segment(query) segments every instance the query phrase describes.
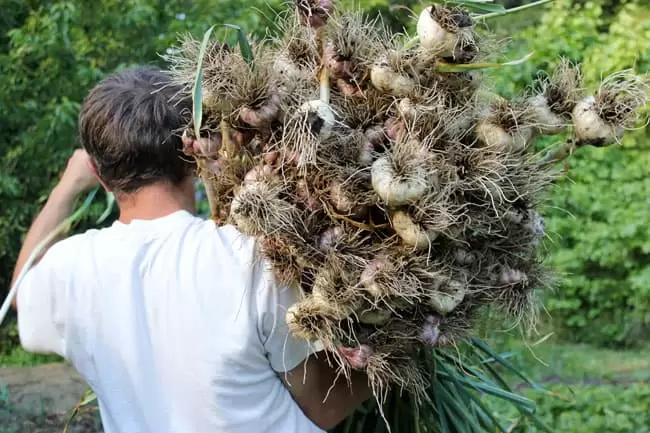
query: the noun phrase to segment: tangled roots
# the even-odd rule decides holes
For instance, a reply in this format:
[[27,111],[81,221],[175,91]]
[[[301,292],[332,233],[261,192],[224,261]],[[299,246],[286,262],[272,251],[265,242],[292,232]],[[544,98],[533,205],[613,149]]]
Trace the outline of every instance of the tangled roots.
[[[553,284],[541,258],[546,225],[539,209],[547,189],[559,174],[538,160],[531,144],[536,136],[560,133],[572,124],[576,142],[603,146],[616,141],[639,121],[639,111],[648,101],[648,82],[626,71],[609,76],[593,95],[585,96],[579,68],[565,60],[530,94],[509,99],[489,96],[480,71],[446,72],[439,65],[472,63],[491,54],[485,38],[478,38],[471,16],[461,6],[435,5],[424,9],[417,22],[419,46],[408,46],[384,27],[356,12],[335,11],[332,0],[295,0],[287,14],[279,16],[279,32],[253,44],[253,62],[226,45],[211,41],[203,61],[203,115],[199,140],[189,124],[183,137],[184,153],[198,161],[199,173],[208,190],[214,219],[220,224],[232,223],[244,234],[258,238],[262,255],[270,262],[277,280],[301,293],[301,299],[287,310],[285,319],[294,336],[322,343],[346,375],[351,369],[366,370],[376,395],[382,399],[393,385],[422,395],[430,372],[419,356],[424,351],[454,346],[471,334],[482,312],[494,309],[504,318],[532,327],[538,311],[537,291]],[[169,56],[173,81],[191,93],[201,44],[187,35]]]

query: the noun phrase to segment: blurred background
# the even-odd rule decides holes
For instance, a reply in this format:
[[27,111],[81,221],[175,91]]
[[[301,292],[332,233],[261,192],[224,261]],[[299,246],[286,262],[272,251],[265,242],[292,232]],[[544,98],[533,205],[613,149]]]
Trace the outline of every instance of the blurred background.
[[[650,425],[650,130],[647,126],[629,133],[621,145],[604,149],[584,148],[565,165],[569,177],[555,186],[547,203],[548,260],[561,278],[553,292],[542,294],[544,308],[536,334],[523,336],[507,329],[487,327],[480,332],[495,348],[512,354],[512,361],[560,396],[540,395],[522,385],[516,389],[539,402],[539,415],[560,433],[649,433]],[[180,33],[189,32],[199,39],[211,24],[239,24],[254,38],[273,30],[274,14],[287,6],[280,0],[67,0],[0,0],[0,294],[5,298],[21,242],[36,212],[41,208],[73,149],[77,146],[77,114],[87,91],[108,73],[136,64],[164,64],[160,56],[172,49]],[[562,56],[581,64],[587,87],[594,90],[602,76],[628,68],[644,74],[650,70],[650,4],[645,0],[605,0],[585,1],[555,0],[551,4],[486,21],[486,30],[496,34],[504,46],[503,59],[516,59],[534,50],[534,56],[524,65],[490,71],[497,92],[507,96],[522,92],[540,73],[549,72]],[[13,396],[20,393],[21,369],[27,372],[24,381],[35,381],[32,368],[61,361],[57,358],[31,355],[19,348],[14,316],[0,330],[0,432],[62,431],[43,405],[35,408]],[[394,30],[414,32],[414,17],[427,4],[411,0],[370,0],[359,2],[346,0],[338,7],[360,7],[373,16],[379,14]],[[86,218],[74,230],[91,228],[106,206],[100,196]],[[522,6],[527,1],[499,0],[508,8]],[[537,144],[542,147],[563,141],[561,136]],[[533,432],[533,427],[521,426],[512,431]],[[507,408],[494,407],[504,417],[510,416]],[[80,397],[78,383],[72,396],[75,401]],[[207,203],[200,202],[200,213],[207,211]],[[218,37],[235,38],[223,30]],[[37,381],[46,385],[47,375]],[[111,224],[116,213],[103,224]]]

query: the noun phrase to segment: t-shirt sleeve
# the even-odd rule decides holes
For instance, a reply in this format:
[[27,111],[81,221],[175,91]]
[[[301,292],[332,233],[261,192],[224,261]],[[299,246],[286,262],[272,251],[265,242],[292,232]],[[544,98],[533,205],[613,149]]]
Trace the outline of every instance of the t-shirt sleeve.
[[260,260],[256,274],[260,289],[257,293],[258,312],[260,319],[260,333],[264,349],[271,366],[278,373],[283,373],[292,370],[313,353],[318,350],[315,344],[295,336],[291,333],[286,322],[286,311],[301,298],[297,290],[276,284],[269,262]]
[[20,342],[25,350],[38,353],[56,354],[65,358],[66,348],[65,334],[67,307],[67,291],[68,283],[66,275],[66,266],[73,258],[65,255],[66,247],[63,240],[52,245],[39,261],[26,273],[17,290],[17,298],[18,326]]

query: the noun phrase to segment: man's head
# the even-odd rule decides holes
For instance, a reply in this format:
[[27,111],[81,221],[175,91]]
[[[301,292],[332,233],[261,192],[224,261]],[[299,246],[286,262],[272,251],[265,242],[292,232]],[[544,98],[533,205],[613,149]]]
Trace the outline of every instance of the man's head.
[[161,70],[149,67],[137,67],[113,75],[105,79],[91,90],[82,107],[79,122],[80,137],[83,146],[92,158],[98,176],[106,188],[117,194],[129,194],[151,184],[163,182],[179,185],[193,174],[194,163],[182,154],[181,129],[188,124],[191,114],[191,99],[185,96],[180,98],[180,89],[170,83],[170,76]]

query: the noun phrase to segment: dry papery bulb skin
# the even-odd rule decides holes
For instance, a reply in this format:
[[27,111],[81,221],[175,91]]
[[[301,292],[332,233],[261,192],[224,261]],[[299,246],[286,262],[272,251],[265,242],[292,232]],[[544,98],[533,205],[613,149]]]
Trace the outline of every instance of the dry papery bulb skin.
[[334,0],[294,0],[294,7],[303,24],[315,28],[321,28],[326,24],[334,8]]
[[423,9],[419,16],[416,28],[422,48],[433,51],[442,58],[450,58],[459,63],[470,63],[478,53],[478,48],[474,39],[471,16],[465,11],[458,7],[432,5]]
[[[326,42],[323,51],[323,62],[341,92],[346,96],[352,96],[363,97],[361,85],[371,65],[383,48],[383,44],[377,32],[378,20],[370,20],[364,16],[360,12],[343,14],[338,12],[333,14],[328,25],[325,29]],[[373,33],[377,37],[372,37]]]
[[529,99],[532,123],[539,134],[544,135],[554,135],[564,132],[571,123],[571,115],[577,104],[583,97],[583,78],[578,66],[572,64],[563,58],[549,78],[541,80],[540,85],[541,89]]
[[530,108],[523,103],[508,101],[502,99],[491,103],[481,112],[476,128],[476,133],[479,140],[488,147],[495,148],[508,153],[513,152],[519,152],[525,149],[528,145],[533,137],[533,129],[528,120],[530,115]]
[[417,63],[417,59],[411,51],[407,50],[400,46],[398,40],[387,38],[382,39],[380,35],[381,43],[384,47],[373,60],[370,69],[370,82],[375,89],[394,98],[401,98],[413,96],[418,92],[418,77],[415,76]]
[[[484,98],[491,84],[479,71],[442,73],[435,68],[440,63],[470,63],[490,49],[475,35],[471,15],[461,7],[436,4],[425,8],[416,20],[420,46],[405,47],[402,38],[357,11],[335,10],[332,0],[297,0],[279,19],[279,32],[253,44],[253,65],[249,65],[238,51],[214,42],[203,61],[204,116],[198,141],[190,124],[183,137],[184,152],[199,161],[203,178],[209,185],[219,224],[233,224],[242,232],[260,240],[260,254],[270,263],[279,282],[300,292],[300,301],[287,310],[285,320],[295,336],[322,343],[346,377],[355,369],[366,371],[380,401],[388,388],[404,388],[421,396],[430,372],[415,360],[423,349],[451,347],[469,336],[486,308],[499,312],[503,318],[529,324],[537,315],[536,293],[550,286],[553,280],[541,257],[546,226],[540,209],[545,193],[561,172],[540,161],[531,144],[535,136],[564,133],[571,125],[577,141],[601,146],[616,141],[639,121],[639,111],[647,103],[647,81],[628,72],[613,74],[591,96],[584,90],[579,66],[562,59],[549,77],[542,79],[534,92],[510,98]],[[191,92],[201,43],[186,36],[177,52],[169,56],[173,80]]]
[[397,97],[407,97],[413,94],[416,89],[416,82],[412,78],[405,74],[395,70],[391,67],[388,61],[384,56],[377,61],[371,68],[370,75],[371,82],[375,88],[392,96]]
[[646,78],[635,75],[627,70],[612,74],[604,79],[594,95],[589,95],[578,101],[572,112],[575,138],[579,144],[588,144],[599,147],[606,146],[620,141],[626,131],[634,126],[639,120],[639,110],[646,105],[650,96],[650,87]]

